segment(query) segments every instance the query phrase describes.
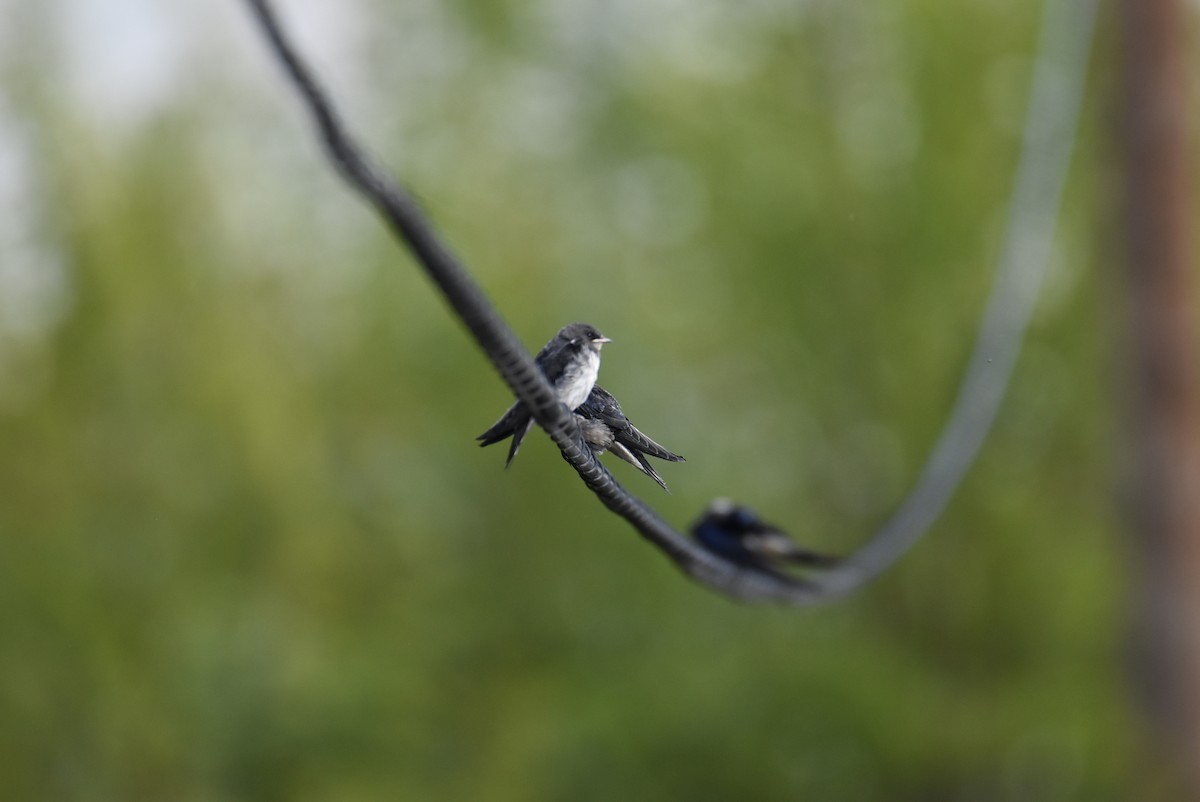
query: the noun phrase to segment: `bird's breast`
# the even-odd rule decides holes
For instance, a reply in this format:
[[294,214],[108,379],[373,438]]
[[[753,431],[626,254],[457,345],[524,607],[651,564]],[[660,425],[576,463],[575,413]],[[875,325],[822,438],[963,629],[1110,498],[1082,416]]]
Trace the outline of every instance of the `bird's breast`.
[[600,362],[600,355],[589,349],[568,363],[557,386],[558,399],[573,411],[586,401],[597,379]]

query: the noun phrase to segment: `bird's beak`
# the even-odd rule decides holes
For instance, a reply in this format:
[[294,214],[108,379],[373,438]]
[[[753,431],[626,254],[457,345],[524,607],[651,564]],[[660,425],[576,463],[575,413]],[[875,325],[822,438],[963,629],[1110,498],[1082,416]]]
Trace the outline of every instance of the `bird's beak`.
[[603,344],[612,342],[611,338],[603,337],[604,336],[597,338],[593,339],[592,342],[598,344],[603,345]]

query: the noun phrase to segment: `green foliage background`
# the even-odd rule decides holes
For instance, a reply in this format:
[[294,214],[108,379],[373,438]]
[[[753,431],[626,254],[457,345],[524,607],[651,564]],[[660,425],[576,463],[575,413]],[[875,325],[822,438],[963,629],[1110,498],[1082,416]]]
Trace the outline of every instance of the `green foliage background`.
[[[693,585],[592,498],[543,437],[533,436],[512,468],[472,441],[510,402],[502,385],[405,254],[324,166],[296,105],[244,18],[232,13],[232,40],[199,27],[193,71],[149,118],[119,128],[62,93],[53,11],[29,12],[29,40],[7,56],[8,108],[32,134],[38,234],[58,256],[68,283],[61,315],[41,336],[0,338],[0,779],[14,799],[277,800],[1091,800],[1147,798],[1158,786],[1123,666],[1130,597],[1119,507],[1118,281],[1114,278],[1107,55],[1099,56],[1048,287],[996,430],[953,504],[919,548],[870,588],[834,607],[800,611],[738,606]],[[639,426],[690,460],[664,469],[671,496],[618,463],[616,475],[681,526],[718,494],[748,503],[816,547],[848,552],[870,534],[908,489],[949,408],[991,278],[1014,167],[1039,4],[1025,3],[557,3],[460,1],[359,7],[353,47],[331,52],[311,25],[304,40],[359,130],[411,186],[532,350],[569,320],[588,320],[612,337],[601,376]]]

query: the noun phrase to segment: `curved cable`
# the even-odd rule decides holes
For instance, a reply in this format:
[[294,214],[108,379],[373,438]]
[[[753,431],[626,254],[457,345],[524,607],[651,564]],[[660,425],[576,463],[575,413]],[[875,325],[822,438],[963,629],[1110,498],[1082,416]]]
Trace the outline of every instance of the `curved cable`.
[[995,419],[1009,383],[1046,271],[1066,178],[1077,134],[1098,3],[1094,0],[1047,0],[1043,8],[1040,37],[1023,133],[1023,143],[1008,208],[1005,234],[997,270],[970,359],[951,413],[912,491],[876,535],[841,565],[821,576],[821,586],[831,593],[846,593],[871,580],[904,554],[938,518],[975,459]]
[[1005,248],[971,360],[951,416],[915,487],[894,517],[866,544],[835,567],[809,576],[786,577],[739,567],[684,536],[617,482],[583,442],[576,419],[559,401],[532,358],[469,273],[439,237],[410,194],[378,168],[346,130],[328,98],[283,31],[268,0],[246,0],[277,57],[306,105],[331,160],[348,183],[371,203],[410,250],[518,399],[525,403],[569,463],[608,509],[626,519],[642,536],[665,553],[692,579],[735,599],[805,605],[842,597],[874,578],[904,553],[937,518],[979,450],[1003,397],[1043,276],[1076,129],[1091,42],[1096,0],[1047,0],[1022,152],[1011,202]]

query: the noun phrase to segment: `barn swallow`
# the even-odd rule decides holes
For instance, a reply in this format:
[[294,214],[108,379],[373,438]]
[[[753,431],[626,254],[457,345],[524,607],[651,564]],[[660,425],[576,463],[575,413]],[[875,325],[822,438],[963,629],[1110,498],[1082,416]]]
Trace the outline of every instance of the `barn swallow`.
[[736,505],[725,499],[718,499],[712,503],[702,518],[693,525],[692,532],[693,538],[708,550],[736,564],[775,576],[787,576],[779,569],[785,566],[828,567],[838,562],[838,558],[809,550],[798,545],[779,529],[762,521],[748,508]]
[[664,481],[647,461],[646,455],[673,462],[682,462],[684,458],[669,451],[639,431],[624,414],[617,399],[599,385],[595,385],[584,403],[575,410],[585,440],[597,455],[607,450],[634,466],[652,478],[665,490],[669,491]]
[[[534,360],[554,389],[559,400],[573,411],[587,399],[596,381],[600,365],[600,352],[603,345],[611,341],[592,326],[584,323],[574,323],[563,328],[543,347]],[[477,437],[482,447],[513,437],[506,463],[506,468],[510,465],[533,422],[530,412],[522,402],[517,401],[492,427]]]

